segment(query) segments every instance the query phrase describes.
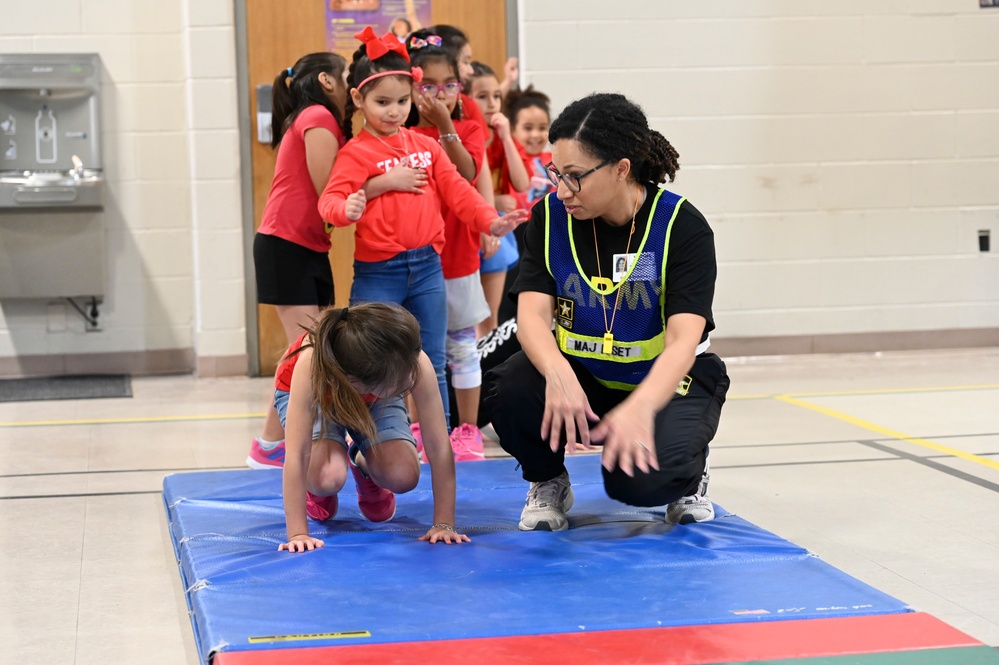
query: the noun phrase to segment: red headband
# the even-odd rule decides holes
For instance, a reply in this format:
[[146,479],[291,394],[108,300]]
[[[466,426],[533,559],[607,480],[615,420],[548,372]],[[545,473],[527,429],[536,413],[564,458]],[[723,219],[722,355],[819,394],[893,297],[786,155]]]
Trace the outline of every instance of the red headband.
[[376,36],[371,26],[367,26],[360,32],[355,34],[354,37],[365,44],[367,57],[373,61],[379,59],[391,51],[400,55],[408,62],[411,60],[405,45],[391,32],[387,32],[380,39]]
[[419,83],[422,81],[423,71],[421,67],[413,67],[411,71],[399,70],[393,70],[380,72],[372,75],[363,80],[358,84],[356,89],[360,90],[364,85],[373,80],[388,76],[393,76],[398,75],[411,77],[415,83]]

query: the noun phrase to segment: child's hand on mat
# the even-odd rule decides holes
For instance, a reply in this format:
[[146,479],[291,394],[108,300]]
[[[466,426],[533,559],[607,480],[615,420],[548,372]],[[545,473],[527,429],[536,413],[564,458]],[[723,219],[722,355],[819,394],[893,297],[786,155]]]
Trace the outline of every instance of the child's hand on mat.
[[417,540],[422,541],[427,541],[431,544],[442,542],[449,544],[456,544],[464,542],[471,542],[469,537],[456,531],[451,525],[440,524],[435,524],[422,536]]
[[280,544],[278,551],[286,550],[290,552],[301,552],[310,551],[324,547],[324,541],[307,535],[298,535],[289,539],[289,542]]
[[530,212],[524,209],[518,209],[510,212],[505,215],[494,220],[490,225],[490,234],[496,237],[501,237],[512,231],[515,228],[528,220],[530,216]]

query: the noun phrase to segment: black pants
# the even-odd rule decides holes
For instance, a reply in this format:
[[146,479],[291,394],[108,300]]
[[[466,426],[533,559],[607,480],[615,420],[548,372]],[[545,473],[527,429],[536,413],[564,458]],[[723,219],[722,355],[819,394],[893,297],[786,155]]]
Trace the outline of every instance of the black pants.
[[[605,488],[609,497],[630,505],[641,506],[661,506],[695,492],[703,474],[708,446],[716,431],[729,382],[724,363],[717,355],[706,353],[698,357],[688,374],[692,379],[686,395],[676,394],[665,408],[655,414],[654,435],[660,470],[643,473],[635,468],[635,477],[629,477],[618,468],[611,472],[602,468]],[[550,480],[564,472],[564,445],[555,453],[540,435],[546,388],[545,380],[521,350],[492,371],[485,383],[490,389],[484,401],[503,448],[519,461],[524,479],[533,482]],[[569,361],[594,411],[601,417],[623,401],[631,393],[605,387],[570,356]]]

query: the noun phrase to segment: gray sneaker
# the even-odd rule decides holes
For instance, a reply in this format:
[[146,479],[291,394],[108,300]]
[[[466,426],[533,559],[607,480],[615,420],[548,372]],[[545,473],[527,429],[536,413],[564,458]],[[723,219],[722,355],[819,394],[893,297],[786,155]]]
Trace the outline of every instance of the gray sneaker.
[[568,520],[566,514],[571,508],[574,502],[574,497],[569,478],[567,472],[563,472],[560,476],[545,482],[532,482],[527,497],[518,528],[524,531],[535,530],[556,531],[568,529]]
[[666,513],[666,521],[673,524],[688,524],[713,520],[715,515],[713,505],[708,495],[708,485],[710,478],[709,474],[705,472],[698,487],[697,493],[682,498],[669,504]]

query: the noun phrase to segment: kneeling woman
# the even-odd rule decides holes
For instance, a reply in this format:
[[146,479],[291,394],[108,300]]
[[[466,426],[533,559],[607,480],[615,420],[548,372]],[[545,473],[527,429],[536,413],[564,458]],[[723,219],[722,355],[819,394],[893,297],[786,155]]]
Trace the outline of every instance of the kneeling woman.
[[563,455],[601,445],[604,485],[610,498],[635,506],[667,506],[666,519],[674,523],[704,522],[715,516],[707,492],[707,455],[729,384],[724,363],[708,350],[716,269],[713,234],[701,213],[684,198],[657,186],[667,178],[672,181],[679,166],[677,152],[660,133],[650,128],[640,107],[618,94],[595,94],[570,104],[551,125],[552,161],[546,169],[557,190],[535,205],[525,236],[525,250],[513,292],[517,298],[518,337],[523,349],[493,371],[486,403],[503,448],[517,459],[530,488],[519,526],[521,530],[566,530],[573,495]]

